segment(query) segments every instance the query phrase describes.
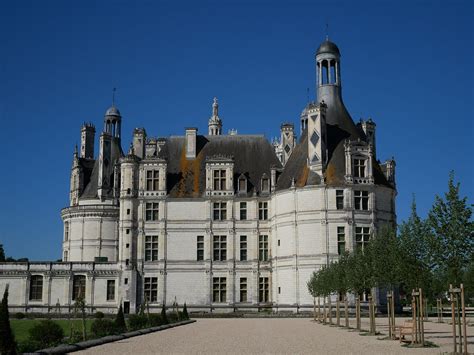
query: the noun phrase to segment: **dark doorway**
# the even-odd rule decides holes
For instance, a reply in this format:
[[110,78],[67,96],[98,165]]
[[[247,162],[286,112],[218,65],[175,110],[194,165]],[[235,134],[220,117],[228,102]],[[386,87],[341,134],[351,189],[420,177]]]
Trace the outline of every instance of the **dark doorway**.
[[129,301],[125,301],[124,304],[124,310],[123,308],[124,314],[129,314],[130,312],[130,303]]

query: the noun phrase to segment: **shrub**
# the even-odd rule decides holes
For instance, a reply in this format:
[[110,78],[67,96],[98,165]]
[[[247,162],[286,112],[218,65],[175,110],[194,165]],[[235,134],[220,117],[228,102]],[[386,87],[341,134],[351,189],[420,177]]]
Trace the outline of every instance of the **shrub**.
[[120,305],[115,321],[115,325],[117,330],[119,333],[124,332],[127,330],[127,329],[123,312],[122,305]]
[[114,322],[112,320],[99,318],[94,320],[91,326],[91,331],[94,336],[98,338],[117,333],[117,329]]
[[40,344],[38,342],[29,340],[27,340],[19,342],[18,347],[18,353],[33,353],[42,348]]
[[97,319],[103,319],[104,317],[105,316],[103,312],[99,311],[97,312],[96,312],[94,317]]
[[8,284],[5,289],[3,297],[0,308],[0,354],[16,354],[16,346],[13,333],[12,332],[9,319],[8,302]]
[[164,304],[163,304],[162,308],[161,313],[162,324],[168,324],[169,322],[168,318],[167,317],[166,308]]
[[183,318],[181,319],[188,320],[189,318],[189,316],[187,310],[186,303],[184,303],[183,312],[182,310]]
[[146,328],[148,325],[148,320],[146,316],[145,315],[137,314],[133,314],[129,316],[128,323],[130,330],[136,330]]
[[178,321],[179,321],[179,315],[178,315],[174,312],[171,313],[167,315],[168,321],[170,323],[174,323]]
[[159,326],[164,324],[162,320],[162,317],[158,314],[149,314],[148,319],[148,324],[150,327],[154,327]]
[[18,312],[15,314],[15,318],[18,319],[24,319],[26,317],[24,313],[20,312]]
[[44,319],[46,320],[41,320],[38,324],[34,325],[29,331],[29,341],[38,343],[40,348],[45,348],[56,345],[60,343],[64,337],[64,332],[60,325],[53,321],[49,319]]

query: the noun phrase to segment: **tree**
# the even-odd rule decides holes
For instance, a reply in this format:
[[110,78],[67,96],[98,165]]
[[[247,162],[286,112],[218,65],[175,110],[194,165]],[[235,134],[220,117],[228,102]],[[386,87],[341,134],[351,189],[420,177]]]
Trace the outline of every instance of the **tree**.
[[430,247],[436,266],[447,278],[444,283],[445,288],[450,283],[457,285],[461,284],[464,271],[469,264],[474,251],[474,223],[472,220],[472,206],[467,205],[467,197],[460,198],[459,193],[460,187],[460,183],[454,183],[454,172],[452,171],[449,178],[448,185],[448,189],[443,198],[437,195],[428,216],[428,222],[431,232]]
[[420,218],[417,213],[415,197],[413,197],[410,216],[408,220],[400,225],[399,230],[400,258],[400,274],[402,277],[400,280],[402,287],[407,295],[411,295],[411,291],[414,289],[422,288],[426,296],[433,297],[437,294],[434,279],[434,275],[432,272],[434,264],[430,246],[430,241],[431,237],[428,223]]
[[182,314],[183,312],[183,317],[185,320],[189,319],[189,316],[187,310],[186,301],[184,304]]
[[3,244],[0,244],[0,262],[5,262],[5,254]]
[[14,336],[11,329],[9,317],[8,302],[8,284],[5,289],[2,301],[0,308],[0,354],[16,354],[16,346]]
[[127,329],[123,312],[122,305],[120,304],[118,312],[116,316],[115,323],[115,325],[117,329],[117,331],[121,333],[126,331]]

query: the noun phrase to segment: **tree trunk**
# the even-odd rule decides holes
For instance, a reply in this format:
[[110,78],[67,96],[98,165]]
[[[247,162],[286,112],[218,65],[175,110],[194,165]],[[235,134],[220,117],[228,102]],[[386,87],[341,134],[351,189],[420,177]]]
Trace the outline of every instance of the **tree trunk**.
[[332,304],[331,295],[329,295],[328,298],[329,304],[328,309],[329,307],[329,322],[331,326],[333,324],[332,319]]
[[316,321],[316,301],[315,297],[313,297],[313,301],[314,305],[313,311],[314,321]]
[[347,293],[344,298],[345,315],[345,327],[348,328],[349,328],[349,323],[348,310],[348,306]]
[[361,326],[360,311],[360,295],[357,295],[356,302],[356,328],[359,332],[361,330]]
[[339,293],[338,296],[336,306],[336,321],[338,328],[340,325],[340,308]]

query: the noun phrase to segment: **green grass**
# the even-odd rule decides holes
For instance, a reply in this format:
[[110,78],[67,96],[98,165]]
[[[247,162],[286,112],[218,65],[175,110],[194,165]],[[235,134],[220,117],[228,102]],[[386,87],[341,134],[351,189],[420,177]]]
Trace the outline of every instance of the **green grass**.
[[[17,342],[21,342],[27,340],[29,336],[29,331],[35,324],[39,323],[40,319],[25,319],[19,320],[15,319],[11,319],[10,321],[13,333]],[[53,320],[59,324],[64,331],[65,336],[69,336],[70,332],[70,324],[69,320],[65,319],[58,320]],[[72,321],[74,329],[78,332],[82,332],[82,321],[79,319],[77,319]],[[93,319],[86,319],[86,330],[89,335],[90,329]]]

